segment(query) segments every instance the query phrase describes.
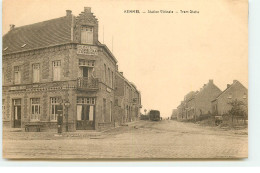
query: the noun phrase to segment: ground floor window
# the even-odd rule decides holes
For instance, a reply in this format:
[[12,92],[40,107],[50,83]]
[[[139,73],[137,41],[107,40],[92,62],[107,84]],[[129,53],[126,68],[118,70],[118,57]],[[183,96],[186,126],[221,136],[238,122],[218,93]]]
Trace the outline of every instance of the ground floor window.
[[60,108],[60,103],[59,102],[60,98],[58,97],[52,97],[51,100],[51,111],[50,120],[53,121],[57,121],[59,106]]
[[94,110],[95,102],[95,98],[87,97],[78,97],[77,100],[77,120],[80,121],[84,121],[82,120],[89,121],[93,121],[94,119]]
[[39,121],[40,119],[40,98],[32,98],[31,101],[31,117],[30,117],[32,121]]

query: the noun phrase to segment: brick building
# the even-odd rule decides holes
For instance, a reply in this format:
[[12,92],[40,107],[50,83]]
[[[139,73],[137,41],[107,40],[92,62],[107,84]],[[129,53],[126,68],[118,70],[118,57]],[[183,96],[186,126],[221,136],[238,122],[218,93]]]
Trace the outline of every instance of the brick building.
[[208,115],[212,114],[212,110],[211,101],[218,96],[221,92],[221,91],[213,82],[213,80],[209,80],[208,84],[204,84],[202,88],[198,91],[192,91],[185,95],[184,100],[180,106],[178,107],[179,117],[178,115],[178,120],[195,120],[201,116]]
[[117,70],[115,77],[115,115],[117,118],[117,122],[120,124],[127,122],[133,121],[139,119],[140,115],[141,101],[141,96],[139,91],[137,90],[135,85],[127,80],[123,75],[123,72],[118,72]]
[[241,101],[245,103],[245,105],[248,105],[248,89],[243,86],[239,81],[235,80],[234,80],[232,84],[227,84],[227,88],[222,92],[213,100],[212,101],[212,111],[214,114],[215,115],[221,115],[228,114],[229,110],[231,109],[231,105],[227,104],[230,102],[236,100]]
[[115,92],[115,77],[117,73],[117,60],[105,44],[101,44],[98,40],[98,21],[91,11],[91,8],[85,7],[83,12],[75,17],[70,10],[66,10],[66,16],[29,25],[18,27],[10,24],[10,31],[3,36],[3,54],[2,61],[3,67],[2,71],[3,85],[3,121],[4,126],[16,128],[23,128],[25,124],[43,124],[44,129],[57,129],[57,118],[60,108],[63,112],[63,128],[69,131],[106,128],[113,126],[116,119],[114,114]]

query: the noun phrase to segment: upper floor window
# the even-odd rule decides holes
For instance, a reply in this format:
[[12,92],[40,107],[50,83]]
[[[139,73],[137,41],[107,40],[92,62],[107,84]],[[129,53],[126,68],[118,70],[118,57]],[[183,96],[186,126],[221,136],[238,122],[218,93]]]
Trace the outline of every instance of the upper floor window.
[[245,93],[244,92],[243,99],[246,99],[247,98],[247,94]]
[[15,66],[14,69],[14,83],[16,84],[20,84],[21,82],[21,71],[20,66]]
[[91,60],[79,59],[79,66],[80,66],[94,67],[95,65],[95,61],[93,60]]
[[111,81],[112,79],[111,83],[112,81],[111,87],[114,88],[114,74],[112,70],[112,75],[111,76],[112,78]]
[[33,67],[33,83],[41,82],[40,81],[40,64],[36,63],[38,64],[34,64],[32,65]]
[[59,81],[60,80],[61,72],[61,61],[53,61],[53,81]]
[[106,64],[104,64],[104,82],[106,85],[107,79],[106,68]]
[[108,70],[108,84],[111,88],[111,72],[109,67]]
[[228,99],[232,99],[232,93],[230,93],[229,92]]
[[81,29],[81,43],[86,44],[93,44],[93,27],[86,26],[82,26]]

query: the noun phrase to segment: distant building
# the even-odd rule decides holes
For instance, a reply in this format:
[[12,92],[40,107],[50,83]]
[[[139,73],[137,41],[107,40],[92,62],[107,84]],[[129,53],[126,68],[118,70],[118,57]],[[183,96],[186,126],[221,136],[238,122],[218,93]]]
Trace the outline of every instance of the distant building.
[[177,118],[178,110],[177,109],[173,109],[172,112],[171,118],[172,120],[176,120]]
[[192,119],[196,120],[196,118],[197,118],[204,115],[208,115],[212,114],[212,110],[211,101],[218,96],[221,92],[221,91],[213,82],[213,80],[209,80],[209,82],[202,87],[199,91],[192,91],[185,95],[184,100],[178,108],[178,119],[181,120],[187,120]]
[[129,82],[123,75],[123,74],[124,73],[116,71],[115,82],[115,119],[116,117],[118,123],[121,124],[126,122],[130,122],[136,120],[140,118],[140,114],[141,102],[141,97],[140,92],[139,92],[134,84]]
[[236,100],[244,102],[246,106],[248,103],[248,89],[242,85],[239,81],[235,80],[234,80],[232,84],[228,84],[226,89],[222,92],[211,102],[212,104],[212,111],[214,114],[215,115],[221,115],[228,114],[229,110],[231,109],[231,105],[227,104],[230,102]]
[[177,108],[177,120],[181,120],[180,121],[184,119],[186,119],[185,108],[185,102],[183,101],[182,100],[180,104]]

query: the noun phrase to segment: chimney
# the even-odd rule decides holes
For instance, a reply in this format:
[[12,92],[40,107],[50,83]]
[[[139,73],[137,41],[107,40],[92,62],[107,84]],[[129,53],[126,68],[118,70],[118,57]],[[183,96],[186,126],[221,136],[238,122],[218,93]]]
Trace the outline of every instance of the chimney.
[[66,10],[66,16],[70,16],[72,13],[72,11],[70,10]]
[[87,13],[91,13],[91,7],[84,7],[84,12]]
[[237,82],[237,80],[233,80],[233,83]]
[[210,79],[209,82],[211,84],[213,84],[213,79]]
[[227,84],[227,88],[231,87],[230,86],[230,84]]
[[14,29],[15,27],[15,25],[14,24],[10,24],[10,31]]
[[203,88],[206,87],[206,84],[204,84]]
[[123,75],[123,72],[120,72],[121,75]]
[[116,65],[116,69],[118,72],[118,65]]

